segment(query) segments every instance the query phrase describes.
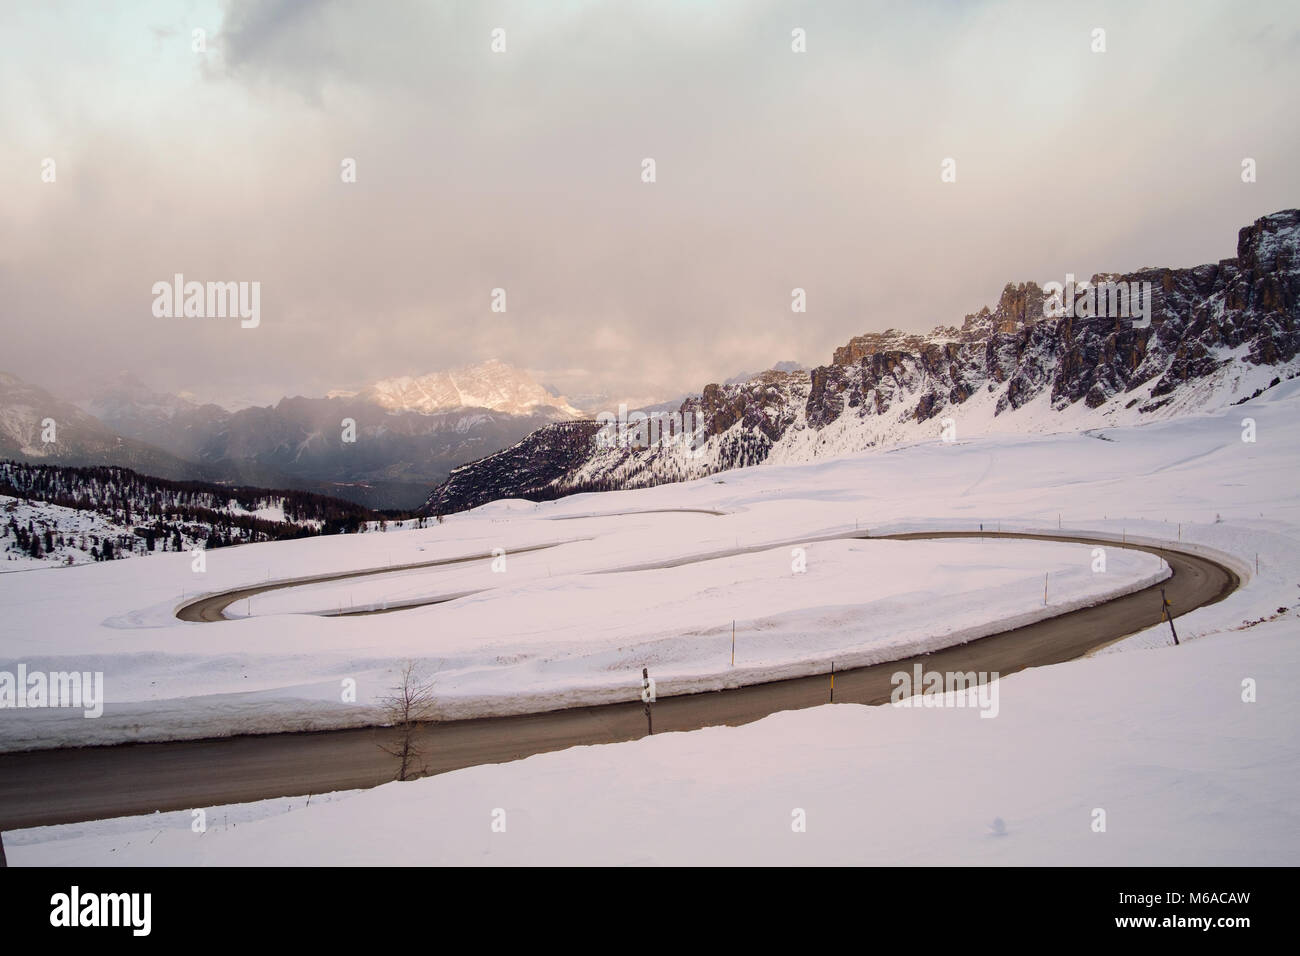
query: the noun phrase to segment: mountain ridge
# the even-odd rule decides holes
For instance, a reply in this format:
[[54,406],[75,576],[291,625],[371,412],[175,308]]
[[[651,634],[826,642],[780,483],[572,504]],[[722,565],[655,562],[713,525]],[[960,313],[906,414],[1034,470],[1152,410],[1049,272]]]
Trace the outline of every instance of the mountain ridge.
[[940,326],[928,333],[867,332],[836,349],[829,364],[803,372],[769,371],[750,383],[710,384],[678,407],[677,421],[699,424],[700,441],[610,442],[610,429],[591,422],[549,426],[508,449],[454,469],[424,502],[425,513],[458,512],[504,496],[538,500],[587,491],[622,489],[685,480],[762,462],[795,463],[920,440],[1024,430],[1043,431],[1092,428],[1168,417],[1237,402],[1296,374],[1300,340],[1300,210],[1288,208],[1239,229],[1236,257],[1188,268],[1150,267],[1125,274],[1097,274],[1091,284],[1121,281],[1149,289],[1150,322],[1146,326],[1122,316],[1045,315],[1049,293],[1035,282],[1007,283],[995,305],[967,315],[960,326]]

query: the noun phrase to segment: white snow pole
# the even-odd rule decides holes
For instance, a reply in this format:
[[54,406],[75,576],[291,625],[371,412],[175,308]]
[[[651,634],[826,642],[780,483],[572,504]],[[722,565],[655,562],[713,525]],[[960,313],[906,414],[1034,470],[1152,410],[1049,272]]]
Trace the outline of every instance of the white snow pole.
[[652,705],[656,698],[656,694],[655,681],[648,676],[648,668],[643,667],[643,682],[641,698],[644,704],[648,725],[648,734],[653,735],[652,710]]

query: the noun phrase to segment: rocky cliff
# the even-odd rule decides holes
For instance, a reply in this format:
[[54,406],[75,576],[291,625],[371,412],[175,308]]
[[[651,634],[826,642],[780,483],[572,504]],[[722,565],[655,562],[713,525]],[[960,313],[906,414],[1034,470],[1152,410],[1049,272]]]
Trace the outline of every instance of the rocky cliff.
[[1119,303],[1103,294],[1081,295],[1063,312],[1061,294],[1033,283],[1007,284],[996,306],[967,316],[960,326],[937,328],[927,334],[888,331],[857,336],[835,351],[830,364],[807,371],[769,372],[741,384],[711,384],[681,404],[680,418],[700,425],[696,439],[688,442],[663,441],[607,440],[609,431],[593,423],[547,426],[510,449],[456,469],[425,503],[429,511],[458,511],[502,497],[544,499],[581,491],[634,487],[683,480],[766,461],[796,462],[948,434],[963,437],[1017,431],[1049,431],[1131,423],[1236,403],[1296,374],[1300,349],[1300,209],[1265,216],[1238,232],[1237,257],[1191,268],[1150,268],[1127,274],[1092,276],[1088,289],[1127,288],[1134,296]]

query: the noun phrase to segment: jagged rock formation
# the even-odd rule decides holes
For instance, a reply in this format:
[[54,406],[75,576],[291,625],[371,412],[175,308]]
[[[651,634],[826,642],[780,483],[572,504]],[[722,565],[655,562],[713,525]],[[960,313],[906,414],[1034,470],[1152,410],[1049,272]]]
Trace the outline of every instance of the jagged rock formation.
[[[967,316],[960,327],[940,327],[925,335],[890,330],[858,336],[834,352],[831,364],[808,371],[769,372],[741,385],[709,385],[680,406],[682,418],[702,420],[701,441],[690,444],[614,445],[598,440],[599,428],[569,426],[563,437],[543,429],[514,447],[459,468],[431,496],[425,508],[456,511],[502,497],[550,498],[574,492],[634,487],[687,479],[765,461],[792,462],[938,436],[943,422],[965,436],[1011,431],[1045,431],[1128,423],[1220,406],[1242,400],[1296,373],[1300,343],[1300,210],[1286,210],[1262,218],[1239,231],[1236,258],[1185,269],[1153,268],[1122,275],[1094,275],[1091,283],[1149,283],[1149,323],[1081,307],[1057,318],[1043,315],[1052,297],[1035,283],[1007,284],[996,306]],[[538,448],[542,461],[529,457]]]

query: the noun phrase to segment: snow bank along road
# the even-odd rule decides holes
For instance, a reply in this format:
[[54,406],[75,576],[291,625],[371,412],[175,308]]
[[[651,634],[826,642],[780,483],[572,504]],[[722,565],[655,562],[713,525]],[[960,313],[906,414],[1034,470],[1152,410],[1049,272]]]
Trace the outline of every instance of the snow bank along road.
[[[391,731],[370,728],[0,754],[0,830],[46,825],[368,787],[392,780],[394,761],[378,746]],[[1013,673],[1021,669],[1069,660],[1161,621],[1159,585],[1098,604],[927,655],[836,673],[835,701],[878,705],[890,700],[892,674],[921,662],[927,670]],[[633,702],[523,715],[447,722],[422,728],[421,741],[430,773],[512,760],[556,749],[637,739],[647,731],[641,703]],[[776,712],[828,703],[828,677],[814,676],[661,699],[653,706],[656,731],[685,731],[718,724],[740,725]],[[1222,600],[1241,583],[1234,572],[1214,561],[1181,550],[1131,544],[1125,546],[1165,556],[1173,575],[1164,585],[1177,615]],[[1110,539],[994,532],[923,532],[890,536],[903,539],[955,537],[1024,538],[1116,546]],[[280,581],[257,589],[289,586]]]
[[[177,619],[188,622],[213,622],[225,620],[224,609],[234,603],[270,591],[318,583],[336,581],[411,570],[489,560],[494,556],[490,552],[467,556],[388,566],[363,570],[281,580],[207,596],[184,605],[177,612]],[[372,609],[354,613],[378,613],[382,610],[396,610],[453,600],[468,593],[445,595],[433,599],[392,605],[383,609]],[[514,553],[520,554],[547,549],[563,542],[516,548]],[[340,612],[331,612],[331,616]]]
[[[1091,544],[1100,543],[1115,546],[1116,542],[1028,533],[958,532],[910,532],[884,535],[838,533],[791,538],[786,541],[769,542],[674,558],[662,561],[601,569],[586,573],[607,574],[666,569],[713,561],[723,558],[769,551],[783,547],[852,540],[901,540],[973,537],[995,537]],[[267,592],[320,583],[327,583],[423,568],[474,563],[490,558],[489,553],[468,556],[273,581],[203,596],[180,607],[175,614],[179,620],[192,623],[213,623],[228,620],[224,611],[232,605]],[[326,609],[306,613],[329,617],[359,616],[388,613],[439,604],[478,593],[481,589],[449,593],[403,601],[391,601],[344,610]],[[554,548],[565,541],[514,549],[516,554]],[[699,509],[671,509],[677,513],[690,512],[720,515],[724,513]],[[1164,552],[1155,548],[1134,548],[1163,556]],[[570,520],[569,516],[546,520]],[[635,514],[656,513],[644,510]]]

